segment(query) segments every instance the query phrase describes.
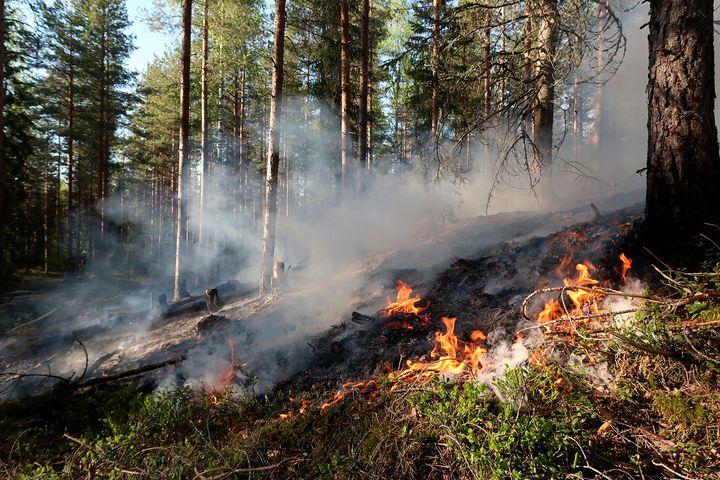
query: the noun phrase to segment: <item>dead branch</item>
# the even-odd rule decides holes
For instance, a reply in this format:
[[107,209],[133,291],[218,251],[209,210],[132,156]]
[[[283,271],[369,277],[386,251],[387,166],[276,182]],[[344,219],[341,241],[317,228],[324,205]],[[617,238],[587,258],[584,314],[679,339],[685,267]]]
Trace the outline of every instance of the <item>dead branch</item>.
[[45,314],[39,317],[29,321],[16,326],[9,330],[9,332],[13,332],[19,329],[40,321],[46,318],[47,318],[57,311],[61,306],[58,306],[51,310]]
[[152,371],[160,369],[170,365],[175,365],[185,360],[185,356],[181,356],[179,357],[143,366],[133,369],[102,377],[93,378],[86,381],[77,383],[72,386],[76,389],[79,389],[102,384]]

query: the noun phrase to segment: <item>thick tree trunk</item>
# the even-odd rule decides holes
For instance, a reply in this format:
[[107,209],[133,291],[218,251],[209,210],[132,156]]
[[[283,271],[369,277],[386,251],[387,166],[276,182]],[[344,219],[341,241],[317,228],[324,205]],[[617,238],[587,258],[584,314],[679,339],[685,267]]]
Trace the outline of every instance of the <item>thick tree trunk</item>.
[[187,205],[186,193],[189,169],[189,112],[191,33],[192,0],[182,0],[182,21],[183,27],[181,57],[179,150],[178,155],[176,224],[175,253],[175,271],[174,276],[173,299],[177,300],[186,295],[182,259],[184,252],[183,240],[185,236],[187,217],[186,211]]
[[272,92],[270,108],[269,133],[268,147],[269,151],[266,173],[265,200],[263,224],[263,248],[262,269],[260,285],[260,296],[270,290],[271,284],[275,244],[277,213],[277,190],[280,155],[280,134],[277,123],[282,113],[282,95],[284,75],[283,65],[284,57],[284,43],[286,16],[285,0],[275,0],[274,40],[272,76]]
[[557,30],[558,0],[540,0],[537,4],[537,9],[534,13],[533,24],[536,30],[537,40],[537,56],[535,66],[536,96],[533,112],[533,140],[536,150],[536,166],[542,170],[546,170],[551,164],[552,160],[554,110],[555,55],[557,36]]
[[350,60],[349,45],[350,41],[349,28],[348,0],[340,0],[340,44],[341,48],[340,57],[340,63],[341,103],[340,108],[341,112],[341,188],[346,189],[349,179],[349,167],[348,162],[350,145],[349,132],[349,112],[350,90]]
[[713,2],[706,0],[655,0],[650,3],[648,110],[648,141],[646,219],[650,231],[665,236],[677,233],[678,227],[691,227],[704,222],[718,222],[720,215],[720,161],[714,111],[715,88],[714,83]]
[[208,5],[210,0],[203,0],[202,50],[201,81],[201,148],[200,171],[200,189],[199,208],[198,231],[198,244],[202,246],[204,239],[204,218],[206,198],[206,180],[208,169],[209,139],[208,125],[209,121],[208,106],[208,66],[209,46]]
[[361,15],[360,64],[360,81],[361,83],[359,105],[360,110],[359,115],[359,161],[361,169],[367,169],[369,165],[368,152],[368,107],[369,85],[369,28],[370,0],[362,0]]

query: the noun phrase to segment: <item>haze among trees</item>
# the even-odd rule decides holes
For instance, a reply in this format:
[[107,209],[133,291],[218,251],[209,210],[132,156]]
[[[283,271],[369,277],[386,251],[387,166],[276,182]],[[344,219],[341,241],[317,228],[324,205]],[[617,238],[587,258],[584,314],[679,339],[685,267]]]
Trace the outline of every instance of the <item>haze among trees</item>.
[[[588,158],[605,146],[608,137],[603,84],[622,63],[625,43],[620,17],[628,5],[618,0],[586,1],[545,0],[488,2],[417,2],[354,0],[277,0],[273,12],[259,1],[186,0],[155,5],[147,21],[177,38],[176,45],[150,63],[139,76],[126,67],[133,46],[124,0],[77,0],[42,2],[11,0],[2,4],[0,99],[0,279],[8,286],[22,270],[71,271],[86,262],[99,272],[141,274],[174,273],[174,299],[187,295],[189,275],[195,276],[194,287],[221,280],[223,268],[248,262],[248,255],[261,255],[260,293],[268,291],[283,268],[276,244],[288,219],[372,194],[372,178],[378,175],[402,176],[419,171],[428,183],[469,176],[484,158],[484,171],[494,186],[510,180],[537,194],[539,202],[553,203],[553,169],[574,168],[585,178],[595,175]],[[717,220],[720,162],[713,107],[714,81],[711,1],[651,1],[648,25],[650,53],[648,98],[647,223],[650,230],[687,227]],[[192,260],[202,251],[219,252],[211,265],[195,266]],[[563,145],[571,155],[557,155]]]

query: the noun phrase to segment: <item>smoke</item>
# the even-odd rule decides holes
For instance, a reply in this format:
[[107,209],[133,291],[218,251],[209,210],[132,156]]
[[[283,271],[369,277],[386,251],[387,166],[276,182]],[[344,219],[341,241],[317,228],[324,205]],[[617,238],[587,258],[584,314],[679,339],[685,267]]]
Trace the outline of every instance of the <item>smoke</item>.
[[[478,144],[461,181],[453,178],[429,183],[421,165],[403,163],[378,147],[373,158],[377,167],[372,173],[354,170],[341,195],[337,180],[338,130],[322,126],[321,118],[334,118],[334,111],[310,100],[316,122],[304,124],[305,98],[292,98],[285,105],[287,120],[281,125],[283,152],[289,166],[289,176],[280,178],[276,259],[285,262],[287,273],[279,292],[264,301],[251,297],[217,312],[228,320],[221,331],[196,339],[193,325],[203,313],[177,319],[159,319],[157,296],[171,293],[175,233],[170,198],[148,209],[147,191],[133,187],[107,200],[105,210],[111,225],[106,260],[91,260],[86,278],[70,279],[37,297],[34,307],[43,313],[61,305],[63,309],[31,329],[3,339],[2,368],[77,377],[85,368],[85,350],[90,363],[87,375],[96,375],[182,354],[187,358],[160,381],[165,388],[178,383],[218,387],[220,374],[230,363],[229,337],[237,344],[234,361],[239,382],[251,385],[258,394],[315,360],[308,341],[349,318],[351,310],[362,307],[372,314],[384,301],[396,273],[406,271],[417,281],[427,281],[458,257],[471,256],[484,248],[521,237],[547,234],[567,224],[549,222],[541,214],[546,206],[522,185],[522,179],[505,178],[498,186],[496,177],[497,155]],[[188,195],[190,244],[182,259],[189,289],[194,296],[222,282],[237,280],[245,288],[253,288],[259,281],[264,178],[251,164],[239,165],[227,149],[205,175],[205,202],[201,216],[198,159],[194,159]],[[604,110],[607,121],[606,141],[600,150],[584,149],[578,161],[591,170],[593,178],[581,178],[559,166],[552,180],[558,198],[553,207],[576,207],[592,200],[607,211],[642,199],[643,178],[634,173],[645,164],[645,124],[646,42],[639,28],[647,14],[636,10],[623,20],[629,48],[622,67],[604,87]],[[496,341],[487,356],[489,367],[483,371],[481,381],[487,381],[527,359],[527,346]],[[249,124],[246,135],[260,137],[262,129]],[[572,158],[567,143],[559,149],[560,158]],[[492,188],[495,192],[487,212],[485,207]],[[163,207],[162,223],[156,211]],[[33,351],[33,341],[42,346]]]

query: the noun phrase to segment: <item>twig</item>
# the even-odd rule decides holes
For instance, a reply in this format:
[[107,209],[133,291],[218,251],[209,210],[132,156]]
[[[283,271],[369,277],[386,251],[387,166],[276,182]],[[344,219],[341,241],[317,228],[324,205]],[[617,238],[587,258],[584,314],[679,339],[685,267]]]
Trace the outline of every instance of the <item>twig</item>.
[[699,480],[698,478],[686,476],[674,470],[668,466],[663,463],[652,460],[653,465],[661,467],[676,475],[682,479],[687,480]]
[[9,330],[9,332],[13,332],[21,328],[37,322],[42,320],[48,317],[57,311],[61,306],[58,306],[53,309],[45,314],[39,317],[29,321],[16,326]]

